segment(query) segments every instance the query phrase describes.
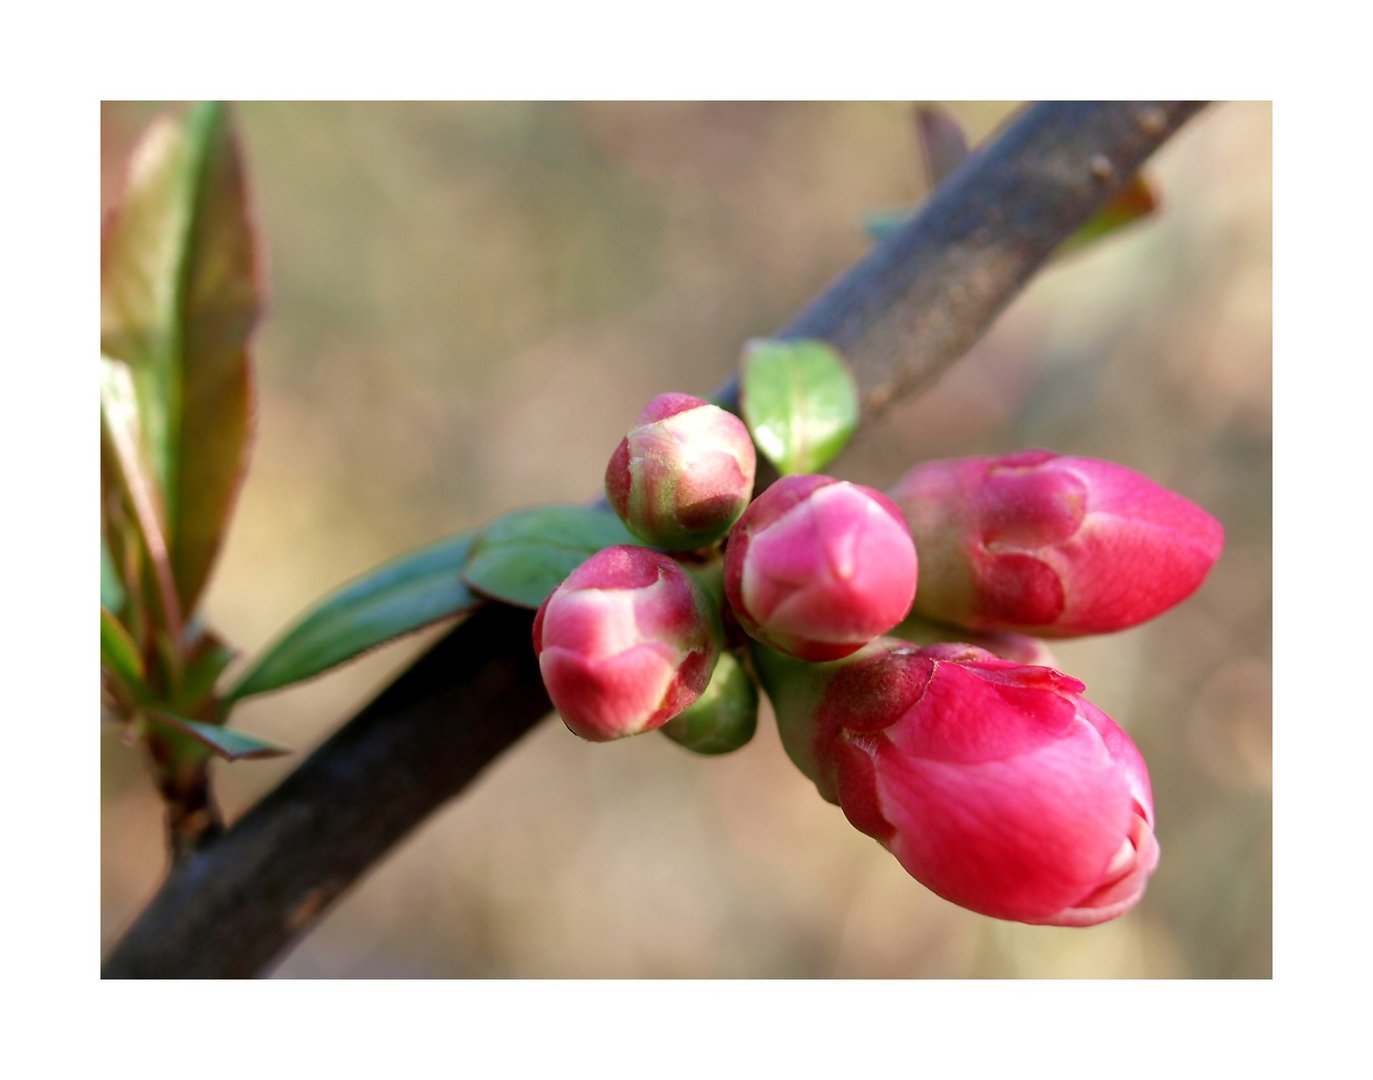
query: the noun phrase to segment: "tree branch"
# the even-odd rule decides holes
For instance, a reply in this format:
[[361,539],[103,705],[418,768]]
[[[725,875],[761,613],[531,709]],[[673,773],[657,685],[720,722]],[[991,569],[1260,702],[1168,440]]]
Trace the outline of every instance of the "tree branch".
[[[178,865],[104,965],[105,977],[225,977],[261,974],[350,886],[428,814],[464,788],[480,771],[550,710],[530,643],[532,613],[491,603],[449,633],[217,840]],[[1110,103],[1045,103],[1026,109],[996,141],[950,176],[914,219],[845,274],[779,335],[826,339],[837,347],[853,368],[869,419],[898,397],[922,390],[964,353],[1065,238],[1116,193],[1148,156],[1201,107],[1201,103]],[[737,404],[737,381],[718,396]]]

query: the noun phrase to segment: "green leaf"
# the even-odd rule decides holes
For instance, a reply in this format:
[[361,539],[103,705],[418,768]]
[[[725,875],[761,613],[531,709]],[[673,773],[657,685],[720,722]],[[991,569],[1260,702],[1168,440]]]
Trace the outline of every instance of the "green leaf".
[[185,646],[186,660],[177,695],[167,703],[175,710],[199,713],[200,708],[212,694],[219,677],[236,655],[236,651],[211,631],[193,627],[196,637]]
[[478,537],[462,576],[478,592],[512,605],[536,609],[577,566],[603,548],[620,545],[644,546],[610,510],[578,505],[559,505],[514,512],[492,522]]
[[231,702],[308,679],[391,640],[441,620],[466,613],[481,603],[458,574],[472,548],[473,536],[464,533],[413,551],[370,571],[323,599],[270,646],[227,694],[225,700]]
[[1080,250],[1153,213],[1157,208],[1159,200],[1156,192],[1147,179],[1138,173],[1113,200],[1090,218],[1064,241],[1055,253],[1055,257],[1060,257]]
[[148,716],[150,724],[174,730],[189,736],[227,761],[273,757],[289,754],[290,750],[256,736],[224,727],[200,722],[165,712],[159,712]]
[[818,472],[840,452],[853,434],[859,417],[859,402],[856,387],[840,355],[827,343],[816,340],[788,341],[756,340],[748,344],[742,364],[741,399],[743,416],[760,450],[784,475]]
[[143,663],[136,644],[127,630],[102,603],[101,612],[101,665],[135,698],[139,696],[143,686],[145,676]]
[[100,554],[101,562],[101,606],[115,612],[122,610],[127,597],[125,588],[105,538],[102,533]]
[[884,241],[912,218],[915,211],[907,208],[874,211],[866,215],[864,222],[864,230],[873,241],[880,243]]
[[246,465],[253,397],[247,343],[261,307],[256,246],[247,211],[242,163],[224,107],[201,103],[178,119],[164,118],[152,127],[133,155],[122,197],[105,226],[102,255],[101,350],[128,370],[164,521],[173,575],[183,611],[191,611],[204,586],[227,524]]

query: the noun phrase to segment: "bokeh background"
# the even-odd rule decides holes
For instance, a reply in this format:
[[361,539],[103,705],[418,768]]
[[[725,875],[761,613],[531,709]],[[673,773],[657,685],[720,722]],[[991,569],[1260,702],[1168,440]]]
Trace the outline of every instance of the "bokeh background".
[[[1197,500],[1225,523],[1227,551],[1197,596],[1147,627],[1055,647],[1063,668],[1088,683],[1090,697],[1131,732],[1151,765],[1163,859],[1143,901],[1129,917],[1091,930],[1036,928],[985,920],[935,898],[820,797],[786,759],[769,717],[750,746],[726,759],[698,759],[658,735],[591,746],[549,719],[390,855],[276,968],[278,977],[1271,977],[1271,109],[1267,103],[1223,103],[1198,117],[1149,164],[1165,200],[1156,218],[1044,272],[973,351],[922,398],[904,402],[864,431],[832,471],[883,488],[922,458],[1040,446],[1118,460]],[[910,105],[895,103],[245,104],[237,107],[268,254],[273,303],[255,349],[261,396],[254,461],[208,602],[209,621],[247,655],[261,648],[313,599],[381,560],[522,505],[586,499],[598,489],[606,459],[642,402],[664,390],[707,392],[729,375],[744,339],[774,330],[866,250],[863,215],[924,197]],[[139,756],[102,732],[102,948],[108,949],[156,887],[165,867],[161,812]],[[234,714],[242,728],[307,752],[434,638],[430,632],[315,681],[247,704]],[[141,127],[163,106],[107,102],[102,108],[102,207]],[[296,758],[216,767],[219,795],[231,819],[280,779]],[[1015,103],[947,103],[977,138],[993,133]]]

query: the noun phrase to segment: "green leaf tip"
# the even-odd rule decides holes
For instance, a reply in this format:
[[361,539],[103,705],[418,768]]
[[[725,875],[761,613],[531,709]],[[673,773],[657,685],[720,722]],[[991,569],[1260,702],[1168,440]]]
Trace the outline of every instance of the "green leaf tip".
[[289,749],[254,735],[220,726],[201,722],[164,712],[149,713],[149,723],[169,728],[188,736],[207,747],[217,755],[227,761],[275,757],[292,753]]
[[474,589],[488,597],[517,607],[538,608],[552,591],[581,563],[603,548],[622,545],[644,546],[609,509],[580,505],[553,505],[511,512],[487,526],[473,545],[471,558],[463,570],[463,578]]
[[405,554],[366,573],[326,597],[298,619],[240,678],[225,699],[230,702],[309,679],[387,642],[447,618],[462,616],[482,602],[461,579],[459,572],[469,556],[473,541],[471,534],[460,534]]

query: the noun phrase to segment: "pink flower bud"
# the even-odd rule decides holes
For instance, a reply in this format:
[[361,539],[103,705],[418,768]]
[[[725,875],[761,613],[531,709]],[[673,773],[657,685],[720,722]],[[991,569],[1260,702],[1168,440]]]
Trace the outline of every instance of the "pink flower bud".
[[[922,650],[886,638],[833,672],[812,669],[825,684],[808,695],[783,686],[774,697],[785,745],[826,798],[838,803],[852,824],[885,845],[911,875],[946,900],[987,916],[1035,924],[1088,926],[1117,917],[1137,903],[1158,858],[1151,791],[1145,763],[1129,737],[1105,714],[1081,696],[1083,684],[1049,668],[1021,666],[971,646],[941,645]],[[777,671],[765,679],[772,697]]]
[[670,557],[641,547],[621,546],[604,549],[584,562],[547,598],[535,617],[532,640],[547,690],[569,729],[590,741],[605,741],[657,728],[695,702],[707,686],[721,648],[722,633],[716,606],[701,586]]
[[869,488],[823,476],[785,476],[755,500],[730,534],[725,561],[725,592],[743,629],[761,642],[806,660],[823,661],[845,657],[901,621],[909,611],[917,581],[916,553],[898,508],[887,497]]
[[984,457],[932,461],[915,468],[890,492],[908,520],[925,573],[915,609],[926,616],[978,630],[1020,630],[1040,636],[1063,637],[1114,631],[1142,623],[1193,594],[1221,553],[1224,532],[1218,521],[1195,504],[1118,464],[1032,449],[998,458]]
[[751,498],[756,468],[755,448],[743,422],[725,410],[689,395],[673,393],[656,396],[637,417],[633,428],[615,451],[606,470],[607,499],[629,529],[646,542],[672,550],[692,550],[720,540],[744,510]]

